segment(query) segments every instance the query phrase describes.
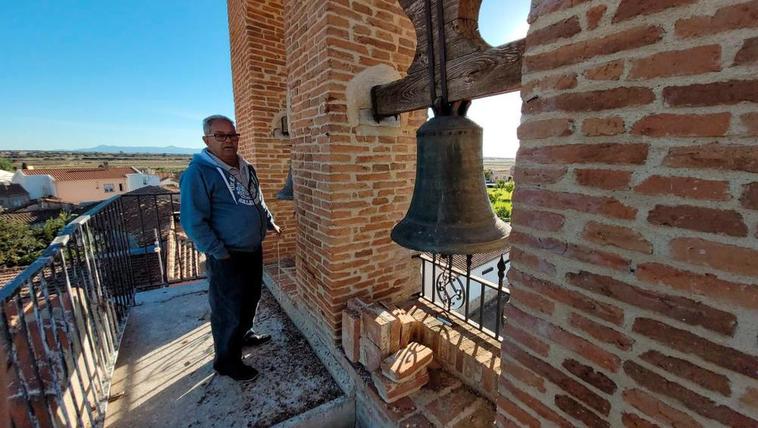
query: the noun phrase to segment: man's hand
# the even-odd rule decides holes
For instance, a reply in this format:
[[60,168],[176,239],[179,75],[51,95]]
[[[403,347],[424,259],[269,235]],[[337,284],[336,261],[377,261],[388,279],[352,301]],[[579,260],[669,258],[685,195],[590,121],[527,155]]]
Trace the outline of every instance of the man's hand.
[[277,234],[277,235],[281,235],[282,231],[282,229],[277,225],[272,223],[273,229]]

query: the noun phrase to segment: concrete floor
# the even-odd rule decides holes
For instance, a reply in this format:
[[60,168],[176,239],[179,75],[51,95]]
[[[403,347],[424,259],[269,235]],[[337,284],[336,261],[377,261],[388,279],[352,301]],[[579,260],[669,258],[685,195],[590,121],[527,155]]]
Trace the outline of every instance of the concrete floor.
[[207,298],[207,284],[203,282],[137,294],[137,305],[131,311],[114,373],[105,427],[214,427],[271,426],[339,398],[344,395],[302,336],[265,287],[256,319],[256,329],[272,335],[272,341],[259,347],[249,349],[245,361],[262,372],[255,382],[239,383],[227,377],[215,375],[211,366],[213,355]]

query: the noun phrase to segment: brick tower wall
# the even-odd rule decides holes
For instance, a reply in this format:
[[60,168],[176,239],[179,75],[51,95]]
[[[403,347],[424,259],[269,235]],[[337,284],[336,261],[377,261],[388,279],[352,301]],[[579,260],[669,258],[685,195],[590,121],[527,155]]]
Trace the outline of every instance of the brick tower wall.
[[283,9],[281,0],[229,0],[228,5],[235,113],[238,131],[241,135],[240,154],[254,165],[260,181],[266,203],[284,232],[280,237],[271,231],[264,243],[264,263],[269,263],[283,257],[294,257],[296,227],[293,201],[278,201],[274,195],[285,185],[291,154],[291,142],[288,137],[282,135],[280,121],[275,120],[286,112],[286,72],[284,38]]
[[498,410],[500,423],[537,426],[541,423],[569,426],[671,426],[758,426],[756,322],[758,305],[758,85],[758,1],[636,0],[533,0],[523,71],[523,111],[516,176],[517,188],[513,210],[512,303],[507,309]]
[[350,297],[361,296],[373,300],[408,294],[420,284],[413,283],[413,267],[409,252],[394,244],[390,238],[391,227],[403,217],[410,201],[415,171],[415,131],[424,119],[424,112],[401,116],[399,126],[394,132],[373,134],[351,124],[348,118],[347,86],[355,76],[370,67],[385,64],[402,73],[408,68],[415,51],[415,31],[397,2],[386,0],[346,0],[304,1],[286,0],[285,4],[288,81],[292,110],[291,119],[295,189],[298,227],[296,264],[298,288],[303,303],[329,338],[336,340],[339,336],[342,310]]

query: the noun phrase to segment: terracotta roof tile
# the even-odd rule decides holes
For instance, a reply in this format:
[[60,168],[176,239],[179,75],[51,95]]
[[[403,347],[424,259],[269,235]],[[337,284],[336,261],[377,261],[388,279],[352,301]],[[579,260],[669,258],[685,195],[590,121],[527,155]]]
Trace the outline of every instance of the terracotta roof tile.
[[123,178],[128,174],[140,173],[138,170],[132,167],[111,167],[107,168],[86,168],[64,169],[47,169],[49,168],[23,170],[24,175],[50,175],[57,181],[93,180],[98,179],[108,179]]

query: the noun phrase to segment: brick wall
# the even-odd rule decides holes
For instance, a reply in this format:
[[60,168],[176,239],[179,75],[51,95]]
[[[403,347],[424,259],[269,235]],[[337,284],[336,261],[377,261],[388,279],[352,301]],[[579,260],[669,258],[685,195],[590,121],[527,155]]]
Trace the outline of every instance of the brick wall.
[[276,120],[286,109],[286,74],[282,0],[228,0],[228,6],[235,112],[238,131],[241,135],[240,153],[255,166],[267,204],[274,215],[277,223],[284,231],[281,237],[271,232],[264,243],[264,262],[269,263],[281,257],[294,255],[296,227],[293,202],[276,200],[275,195],[285,185],[291,154],[291,142],[277,131],[280,122]]
[[512,303],[507,310],[499,404],[499,423],[520,425],[665,426],[758,426],[756,323],[758,299],[758,85],[755,74],[758,55],[758,1],[710,0],[533,0],[523,79],[523,114],[516,176],[517,186],[513,214]]
[[393,135],[370,135],[351,126],[348,120],[346,88],[352,77],[369,67],[384,63],[404,73],[415,52],[415,30],[395,0],[351,0],[301,1],[289,0],[285,3],[288,88],[291,99],[291,126],[294,158],[293,165],[298,226],[296,263],[298,288],[304,307],[309,309],[324,331],[333,339],[339,337],[342,310],[348,298],[358,296],[373,300],[405,294],[413,287],[410,253],[390,241],[390,230],[403,216],[410,201],[415,171],[415,131],[423,119],[423,113],[401,116],[398,131]]

